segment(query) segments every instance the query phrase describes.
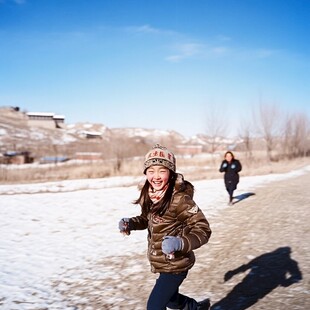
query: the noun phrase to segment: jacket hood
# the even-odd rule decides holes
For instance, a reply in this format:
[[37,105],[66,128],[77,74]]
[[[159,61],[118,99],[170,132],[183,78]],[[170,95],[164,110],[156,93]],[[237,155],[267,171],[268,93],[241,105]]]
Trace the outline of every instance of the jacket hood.
[[188,181],[184,180],[184,178],[182,174],[177,174],[177,178],[175,184],[175,192],[184,192],[192,198],[193,198],[194,194],[194,186]]

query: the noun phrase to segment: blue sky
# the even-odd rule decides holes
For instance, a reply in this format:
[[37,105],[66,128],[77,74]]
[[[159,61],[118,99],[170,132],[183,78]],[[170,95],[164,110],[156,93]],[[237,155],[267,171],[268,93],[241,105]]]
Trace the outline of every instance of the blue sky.
[[245,120],[250,118],[253,110],[259,103],[275,105],[285,113],[304,113],[310,116],[310,0],[101,0],[0,0],[0,106],[19,106],[22,110],[52,112],[65,115],[67,123],[86,122],[101,123],[111,128],[122,127],[139,127],[175,130],[186,136],[206,132],[211,114],[216,112],[220,121],[226,125],[229,133],[237,133],[240,126]]

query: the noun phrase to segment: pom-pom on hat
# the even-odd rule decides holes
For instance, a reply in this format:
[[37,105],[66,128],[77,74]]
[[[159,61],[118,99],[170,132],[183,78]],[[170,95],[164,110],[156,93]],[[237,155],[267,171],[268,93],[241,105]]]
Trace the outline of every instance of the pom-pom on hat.
[[164,166],[169,169],[175,172],[176,170],[176,160],[174,154],[165,147],[160,145],[161,144],[157,144],[146,154],[144,164],[144,175],[147,169],[152,166],[159,165]]

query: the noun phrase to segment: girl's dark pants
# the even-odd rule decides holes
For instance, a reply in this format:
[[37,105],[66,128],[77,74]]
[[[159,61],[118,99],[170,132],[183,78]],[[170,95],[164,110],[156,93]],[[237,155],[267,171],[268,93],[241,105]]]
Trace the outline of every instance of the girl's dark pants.
[[229,195],[229,199],[231,203],[233,198],[233,193],[236,188],[236,183],[235,183],[231,181],[227,181],[225,185],[226,185],[226,189]]
[[166,307],[173,309],[180,309],[197,310],[197,302],[193,299],[183,295],[179,293],[179,287],[187,276],[187,272],[183,272],[178,274],[166,273],[160,273],[160,274],[151,293],[147,303],[147,310],[166,310]]

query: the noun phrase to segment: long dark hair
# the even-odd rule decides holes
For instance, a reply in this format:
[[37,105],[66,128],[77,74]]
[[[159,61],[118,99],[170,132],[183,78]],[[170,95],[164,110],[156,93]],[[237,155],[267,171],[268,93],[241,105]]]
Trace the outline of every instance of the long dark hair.
[[165,213],[169,206],[172,196],[175,185],[175,182],[177,178],[177,174],[173,171],[170,170],[170,173],[168,183],[169,184],[165,194],[161,200],[158,203],[154,204],[153,203],[149,196],[149,191],[150,183],[146,180],[141,190],[139,198],[132,203],[134,204],[140,204],[142,208],[142,211],[146,213],[150,212],[150,211],[155,214],[161,216]]

